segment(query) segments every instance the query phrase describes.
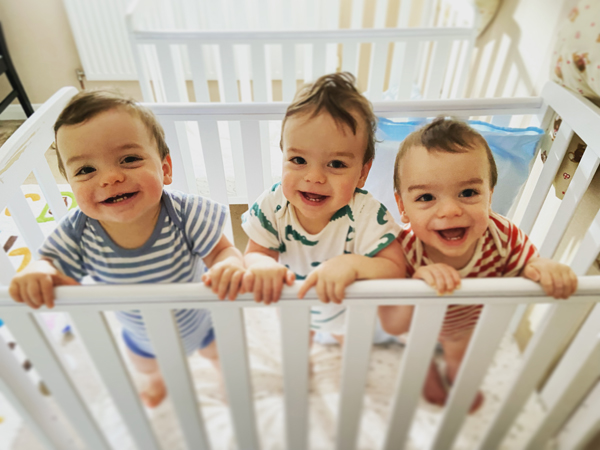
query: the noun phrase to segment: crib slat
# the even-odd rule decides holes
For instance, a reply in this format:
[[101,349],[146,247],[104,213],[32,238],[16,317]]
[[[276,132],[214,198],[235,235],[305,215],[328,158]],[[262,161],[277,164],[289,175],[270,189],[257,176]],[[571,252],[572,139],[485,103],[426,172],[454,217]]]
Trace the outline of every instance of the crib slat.
[[50,168],[45,158],[41,158],[34,166],[34,173],[39,185],[56,221],[58,221],[66,215],[68,211]]
[[571,127],[563,121],[557,133],[551,148],[548,152],[548,156],[528,203],[525,208],[525,212],[519,226],[523,230],[525,234],[529,234],[541,209],[556,173],[562,161],[566,151],[573,137],[573,131]]
[[453,387],[443,412],[443,416],[430,447],[431,450],[438,450],[451,447],[464,421],[488,368],[494,357],[499,344],[516,310],[516,304],[487,304],[484,308],[473,335]]
[[8,207],[15,222],[34,258],[37,259],[37,249],[40,248],[44,241],[44,236],[23,194],[17,194],[8,201]]
[[525,446],[524,450],[533,450],[542,448],[564,422],[584,396],[600,376],[600,337],[598,333],[600,321],[600,306],[597,305],[588,317],[562,359],[558,368],[561,372],[562,378],[559,383],[552,383],[556,388],[554,401],[546,405],[548,409],[544,418],[538,425]]
[[450,54],[450,47],[452,43],[452,39],[445,39],[436,42],[435,48],[433,54],[433,66],[429,70],[424,97],[427,99],[439,99],[441,95],[442,84],[445,76]]
[[282,74],[283,78],[282,83],[282,94],[284,102],[291,102],[294,96],[296,89],[296,51],[295,44],[285,43],[281,45],[282,53]]
[[251,46],[252,74],[252,79],[254,95],[254,102],[267,102],[268,98],[266,66],[265,51],[265,46],[261,43],[252,43]]
[[265,188],[263,173],[261,143],[261,139],[259,121],[255,120],[245,120],[240,123],[241,128],[245,166],[245,170],[247,183],[248,203],[251,206],[262,193]]
[[358,29],[362,28],[363,13],[364,7],[364,0],[352,0],[351,19],[351,28]]
[[404,0],[400,2],[400,6],[398,12],[397,24],[397,28],[404,28],[408,27],[411,9],[412,0]]
[[281,315],[282,349],[282,357],[286,427],[286,441],[288,450],[302,450],[307,448],[308,428],[308,406],[309,368],[308,364],[309,350],[309,326],[310,312],[309,307],[282,303],[280,307]]
[[357,64],[358,58],[359,44],[355,42],[343,42],[342,65],[342,70],[357,75]]
[[180,89],[178,89],[178,83],[180,82],[177,78],[177,76],[170,44],[166,43],[156,43],[156,50],[163,79],[163,86],[166,96],[166,101],[171,102],[183,102],[187,101],[187,95],[184,96]]
[[0,391],[17,410],[20,416],[26,420],[27,425],[46,448],[54,450],[74,450],[78,448],[70,434],[55,420],[54,412],[47,407],[47,401],[29,378],[24,376],[23,368],[15,357],[14,352],[10,350],[7,343],[0,334]]
[[376,306],[353,306],[347,309],[347,327],[343,351],[342,372],[342,383],[341,381],[338,421],[336,432],[336,450],[347,450],[356,448],[358,433],[362,411],[364,394],[375,325]]
[[530,341],[522,358],[521,366],[511,386],[493,420],[487,429],[477,449],[481,450],[495,448],[499,445],[531,393],[547,369],[561,344],[569,335],[574,324],[579,323],[585,316],[589,309],[588,304],[576,304],[566,305],[559,302],[553,304],[545,317],[543,322]]
[[229,134],[231,145],[231,150],[233,161],[235,179],[234,179],[237,197],[247,197],[246,180],[246,169],[243,144],[241,130],[239,121],[229,121],[227,124],[229,130]]
[[368,90],[370,101],[378,101],[382,98],[385,73],[388,49],[388,42],[377,42],[373,44],[371,58],[369,80]]
[[398,96],[397,100],[403,100],[410,99],[415,76],[415,69],[417,66],[417,54],[419,46],[417,42],[406,42],[404,49],[404,59],[401,61],[402,67],[398,90]]
[[252,88],[250,82],[250,48],[246,45],[235,47],[235,52],[237,64],[241,99],[242,102],[252,102]]
[[191,379],[186,356],[178,331],[173,311],[154,309],[142,310],[142,314],[152,346],[160,366],[160,370],[167,386],[167,390],[179,421],[184,439],[189,450],[196,449],[210,449],[209,443],[205,429],[203,420],[199,410],[196,393]]
[[0,285],[7,286],[9,285],[16,271],[13,267],[8,255],[5,251],[0,251]]
[[583,404],[573,415],[569,420],[565,427],[557,437],[557,450],[582,450],[597,433],[600,429],[600,383],[599,381],[587,396]]
[[385,24],[387,15],[388,5],[388,0],[377,0],[376,4],[375,15],[374,28],[385,28]]
[[165,132],[165,139],[170,150],[173,168],[173,188],[189,193],[198,194],[190,151],[189,140],[185,122],[180,122],[176,123],[170,120],[163,120],[161,123]]
[[568,187],[563,199],[547,233],[543,243],[540,248],[540,255],[543,257],[551,258],[559,244],[568,225],[575,211],[587,189],[600,163],[600,159],[592,149],[584,153],[581,161],[577,168],[572,180]]
[[194,89],[196,102],[210,102],[210,98],[208,88],[208,82],[206,78],[206,70],[204,60],[203,45],[198,42],[189,42],[187,46]]
[[70,315],[77,330],[77,335],[81,337],[89,354],[95,365],[120,413],[122,419],[127,425],[131,434],[139,449],[161,449],[140,401],[135,388],[120,355],[119,350],[102,312],[71,311]]
[[312,67],[312,81],[317,79],[326,73],[325,69],[326,65],[326,44],[313,44]]
[[206,169],[210,195],[210,198],[222,204],[228,204],[226,180],[222,152],[217,123],[216,121],[201,120],[197,122],[201,141],[203,158]]
[[405,448],[408,435],[418,401],[420,397],[427,372],[430,365],[438,335],[446,312],[446,305],[416,305],[414,311],[406,347],[403,355],[397,380],[388,428],[386,433],[384,450],[393,450]]
[[221,65],[221,71],[223,83],[224,97],[225,95],[224,101],[229,103],[234,102],[239,102],[239,97],[237,84],[233,51],[233,45],[223,43],[219,45],[219,49]]
[[110,450],[110,446],[96,423],[85,402],[72,382],[64,366],[60,362],[60,357],[44,333],[41,326],[32,314],[21,311],[2,311],[2,318],[7,324],[11,332],[50,390],[66,416],[71,422],[89,449]]
[[225,307],[216,307],[211,309],[221,367],[227,392],[231,415],[239,449],[256,450],[260,449],[256,425],[254,406],[253,402],[245,334],[245,327],[241,308],[237,309]]

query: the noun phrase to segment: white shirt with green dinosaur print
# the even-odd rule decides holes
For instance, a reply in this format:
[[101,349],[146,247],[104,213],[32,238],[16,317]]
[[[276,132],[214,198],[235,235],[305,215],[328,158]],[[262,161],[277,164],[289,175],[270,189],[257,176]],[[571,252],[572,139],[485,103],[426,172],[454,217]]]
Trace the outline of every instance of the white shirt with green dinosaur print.
[[[280,252],[279,261],[295,273],[297,280],[302,280],[321,263],[333,257],[343,254],[358,254],[372,257],[391,243],[397,236],[401,229],[386,208],[368,192],[357,188],[350,203],[335,213],[326,227],[317,234],[308,234],[297,219],[294,208],[284,196],[280,183],[276,183],[270,190],[264,192],[242,218],[242,227],[250,239],[262,246]],[[311,309],[311,329],[338,334],[345,334],[345,306],[336,304],[326,304]]]

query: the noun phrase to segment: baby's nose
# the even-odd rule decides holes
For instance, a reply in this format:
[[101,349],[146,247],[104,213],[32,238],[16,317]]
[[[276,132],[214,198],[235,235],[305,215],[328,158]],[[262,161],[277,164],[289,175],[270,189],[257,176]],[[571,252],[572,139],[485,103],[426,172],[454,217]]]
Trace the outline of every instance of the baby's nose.
[[104,170],[102,175],[101,180],[102,185],[109,185],[120,182],[124,181],[124,175],[123,171],[119,168]]
[[323,169],[319,167],[311,167],[307,172],[305,176],[305,181],[317,183],[323,183],[326,181],[326,177],[325,173]]
[[438,211],[439,215],[443,217],[452,216],[457,216],[462,214],[462,208],[460,204],[456,200],[452,200],[448,199],[441,202],[440,207]]

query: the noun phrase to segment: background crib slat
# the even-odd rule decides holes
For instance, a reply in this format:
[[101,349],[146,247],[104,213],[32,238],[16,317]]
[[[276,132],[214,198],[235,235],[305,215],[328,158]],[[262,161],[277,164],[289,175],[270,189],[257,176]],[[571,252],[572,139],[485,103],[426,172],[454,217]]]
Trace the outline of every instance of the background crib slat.
[[166,142],[169,147],[173,168],[173,182],[171,186],[175,189],[194,194],[198,193],[194,171],[190,151],[189,138],[187,132],[187,125],[183,122],[175,122],[171,120],[162,120],[161,123],[164,129]]
[[308,81],[314,81],[326,73],[326,45],[321,43],[313,44],[312,49],[313,53],[312,58],[312,76],[311,80],[305,80]]
[[217,122],[212,120],[199,120],[197,123],[200,135],[203,159],[205,165],[208,182],[210,198],[222,204],[228,204],[227,187],[220,139]]
[[426,83],[424,98],[429,99],[439,99],[441,95],[442,87],[446,72],[450,53],[450,48],[453,41],[449,39],[442,40],[438,40],[435,44],[433,58],[433,67],[428,72],[428,79]]
[[518,224],[525,234],[530,234],[536,219],[546,198],[548,192],[569,145],[573,137],[573,130],[567,123],[563,122],[560,127],[551,148],[548,152],[547,159],[530,198],[526,206],[524,214],[519,224]]
[[204,59],[203,46],[201,43],[192,41],[188,43],[187,47],[191,70],[196,102],[210,102],[210,98],[208,88],[208,82],[206,76],[206,69]]
[[139,399],[136,389],[121,358],[118,348],[102,312],[72,311],[70,315],[77,330],[77,335],[81,337],[89,354],[112,397],[120,413],[122,419],[127,425],[131,434],[139,449],[158,449],[162,448],[158,442]]
[[385,450],[403,450],[407,444],[408,433],[412,424],[415,409],[420,398],[425,378],[430,365],[439,332],[447,309],[445,305],[416,305],[414,310],[406,347],[403,354],[396,385],[384,447]]
[[39,440],[47,449],[58,450],[74,450],[79,448],[70,434],[60,423],[55,420],[53,411],[47,408],[47,402],[37,388],[28,377],[24,376],[23,368],[16,358],[4,338],[0,335],[0,375],[0,391],[17,410],[20,416],[26,420],[27,424]]
[[487,304],[484,308],[470,341],[470,343],[445,406],[441,422],[437,429],[430,450],[439,450],[451,447],[459,432],[489,366],[512,318],[516,309],[516,304]]
[[[419,42],[407,41],[405,44],[403,52],[403,59],[397,64],[401,64],[401,73],[398,88],[398,100],[403,100],[410,99],[415,77],[415,70],[417,66],[417,57],[419,46]],[[398,42],[396,46],[400,45]]]
[[281,45],[282,57],[282,96],[284,102],[290,102],[292,101],[296,91],[296,48],[295,44],[285,43]]
[[343,42],[342,59],[342,70],[355,74],[357,73],[358,54],[359,50],[359,44],[355,42]]
[[59,190],[51,170],[45,158],[41,158],[34,166],[34,174],[38,182],[43,194],[56,221],[58,221],[66,215],[68,211],[62,196]]
[[193,385],[188,366],[185,351],[179,335],[174,315],[175,311],[152,309],[142,310],[142,314],[151,343],[160,367],[160,370],[166,384],[168,394],[171,398],[188,450],[197,449],[206,450],[210,448],[203,420],[199,410],[196,393]]
[[381,100],[383,91],[384,82],[384,78],[386,70],[386,64],[388,53],[388,42],[375,42],[372,47],[369,81],[368,91],[370,101],[377,101]]
[[156,51],[161,72],[164,81],[163,86],[165,90],[166,97],[166,101],[171,102],[184,102],[188,100],[186,88],[183,84],[183,76],[178,76],[180,71],[176,70],[173,51],[175,51],[170,44],[164,43],[156,43]]
[[216,307],[211,309],[220,361],[230,407],[230,411],[239,449],[256,450],[260,448],[257,431],[248,360],[248,354],[246,345],[245,328],[242,310],[237,308],[228,308],[225,303],[224,307]]
[[591,147],[588,151],[584,152],[582,159],[576,170],[574,175],[548,231],[543,243],[540,248],[540,255],[544,257],[551,258],[556,250],[571,219],[575,211],[592,180],[600,163],[600,159]]
[[564,422],[584,396],[600,376],[600,337],[599,333],[600,315],[600,306],[596,305],[562,359],[559,367],[561,378],[558,382],[557,371],[553,372],[554,381],[551,386],[555,388],[554,396],[551,402],[546,404],[547,410],[543,419],[539,424],[524,447],[525,450],[534,450],[542,448]]
[[336,450],[348,450],[356,448],[358,432],[360,424],[367,373],[369,366],[369,358],[372,345],[377,307],[373,306],[354,306],[346,309],[347,323],[343,352],[342,373],[338,419],[336,434]]
[[8,202],[8,207],[13,218],[25,241],[31,252],[34,259],[38,259],[37,251],[42,245],[44,241],[44,236],[32,212],[24,195],[20,193],[11,198]]
[[565,429],[558,435],[556,441],[558,450],[582,450],[589,442],[600,430],[600,383],[599,381],[587,396],[582,406],[571,417],[566,425]]
[[49,341],[49,337],[44,332],[42,326],[32,313],[18,311],[2,311],[2,318],[7,324],[11,332],[46,384],[63,411],[87,446],[88,448],[96,450],[110,450],[110,446],[104,435],[98,427],[84,400],[79,393],[61,362],[59,355]]
[[224,97],[223,101],[230,103],[235,102],[239,102],[239,96],[236,75],[233,51],[233,46],[230,44],[221,43],[219,47],[221,66],[221,71],[223,83]]
[[13,267],[11,262],[6,252],[4,251],[0,251],[0,285],[8,286],[10,283],[16,271]]
[[251,206],[262,193],[266,187],[263,174],[261,142],[261,130],[259,121],[255,120],[245,120],[240,123],[241,128],[247,185],[248,203]]
[[285,408],[286,440],[288,450],[303,450],[307,448],[308,430],[309,346],[310,309],[306,306],[282,303],[280,307],[281,315],[281,325],[282,347],[282,358]]
[[254,97],[254,101],[259,102],[266,102],[270,100],[268,96],[268,88],[267,77],[265,47],[263,43],[251,43],[251,50],[252,72],[252,78]]

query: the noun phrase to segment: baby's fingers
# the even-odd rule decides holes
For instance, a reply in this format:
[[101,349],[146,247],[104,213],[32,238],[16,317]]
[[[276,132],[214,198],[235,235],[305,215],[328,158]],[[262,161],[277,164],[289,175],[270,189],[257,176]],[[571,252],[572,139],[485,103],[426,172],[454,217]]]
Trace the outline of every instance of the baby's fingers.
[[42,296],[42,292],[38,280],[33,280],[27,284],[26,289],[26,295],[24,299],[25,303],[31,308],[36,309],[43,305],[44,301]]
[[233,300],[237,297],[238,293],[244,293],[241,291],[242,287],[242,280],[244,275],[244,271],[238,269],[233,275],[229,287],[229,297],[228,295],[229,300]]
[[53,291],[54,285],[51,280],[47,278],[40,279],[40,286],[41,296],[43,304],[45,304],[47,308],[53,308],[54,304],[54,293]]
[[227,294],[230,285],[231,279],[233,274],[231,269],[226,269],[222,271],[221,276],[218,282],[213,283],[213,290],[218,296],[220,300],[223,300]]
[[311,272],[302,284],[297,295],[299,299],[304,298],[309,289],[315,286],[318,280],[318,277],[315,272]]

